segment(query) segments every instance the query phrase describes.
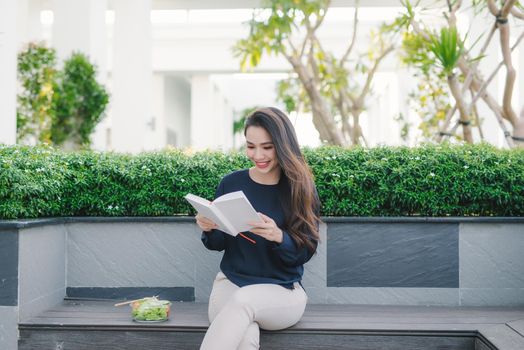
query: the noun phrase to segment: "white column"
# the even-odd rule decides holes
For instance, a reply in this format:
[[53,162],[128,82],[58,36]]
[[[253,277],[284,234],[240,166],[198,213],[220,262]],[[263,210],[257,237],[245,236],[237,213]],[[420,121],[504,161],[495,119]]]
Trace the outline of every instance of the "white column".
[[167,138],[165,142],[172,146],[183,148],[189,147],[191,144],[190,126],[191,120],[191,83],[182,77],[164,76],[164,108]]
[[214,126],[214,120],[212,105],[212,87],[209,76],[203,74],[201,75],[194,75],[191,80],[191,103],[190,140],[190,146],[196,150],[200,150],[211,147],[213,143],[216,134],[216,130]]
[[150,138],[151,128],[147,125],[152,119],[151,97],[152,81],[152,59],[151,24],[150,20],[151,0],[115,0],[113,3],[115,15],[113,46],[112,83],[113,88],[111,101],[112,105],[112,146],[115,151],[124,152],[138,152],[149,149],[151,145],[147,143]]
[[9,144],[15,144],[16,140],[16,113],[17,51],[17,28],[16,21],[18,9],[17,0],[0,0],[0,101],[0,143]]
[[197,74],[192,77],[191,86],[191,122],[190,127],[191,139],[191,147],[197,150],[210,149],[216,149],[229,150],[233,145],[232,125],[233,121],[232,110],[228,105],[227,101],[217,85],[211,80],[209,75],[203,74]]
[[89,56],[91,62],[97,64],[100,77],[105,81],[107,46],[106,38],[107,34],[105,20],[105,14],[107,7],[107,0],[53,0],[54,21],[53,24],[52,41],[53,47],[56,48],[58,57],[62,60],[70,56],[73,51],[80,51]]
[[153,128],[151,135],[153,136],[151,143],[153,148],[158,150],[164,148],[167,142],[166,139],[167,138],[165,104],[166,106],[165,97],[165,87],[166,83],[164,74],[153,74],[152,87],[153,85],[152,104],[152,112],[154,123],[149,125]]
[[19,47],[27,45],[30,42],[38,42],[43,41],[43,37],[42,26],[40,18],[40,13],[42,10],[42,2],[34,0],[18,0],[18,14],[17,18],[18,36]]

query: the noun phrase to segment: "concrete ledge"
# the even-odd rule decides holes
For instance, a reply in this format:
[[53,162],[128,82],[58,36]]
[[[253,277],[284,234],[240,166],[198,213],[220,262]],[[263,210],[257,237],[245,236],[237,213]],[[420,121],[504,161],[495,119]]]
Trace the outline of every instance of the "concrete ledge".
[[[321,304],[435,305],[446,306],[503,306],[520,307],[524,305],[524,218],[491,218],[325,218],[320,230],[321,240],[317,253],[305,267],[303,284],[308,294],[310,303]],[[0,265],[0,281],[9,281],[9,286],[0,292],[0,306],[8,307],[4,312],[14,312],[21,318],[26,318],[54,305],[67,296],[66,290],[143,290],[148,287],[169,288],[189,288],[194,291],[194,301],[207,302],[215,275],[218,271],[221,253],[206,250],[200,242],[200,232],[192,217],[130,218],[115,217],[109,218],[84,217],[10,221],[0,221],[0,251],[11,252],[11,265]],[[14,335],[0,338],[0,349],[15,350],[9,344]],[[0,318],[0,329],[14,329],[9,318]]]
[[[27,228],[37,226],[62,224],[73,223],[108,223],[139,222],[194,222],[194,217],[190,216],[171,216],[167,217],[65,217],[47,218],[14,220],[0,220],[0,229],[19,228]],[[408,223],[431,222],[454,223],[524,223],[524,217],[414,217],[335,217],[325,216],[321,219],[326,223]]]

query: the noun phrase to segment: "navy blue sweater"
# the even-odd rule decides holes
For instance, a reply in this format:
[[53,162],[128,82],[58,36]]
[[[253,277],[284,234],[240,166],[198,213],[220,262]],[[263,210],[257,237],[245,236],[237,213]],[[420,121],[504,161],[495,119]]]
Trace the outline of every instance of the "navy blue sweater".
[[245,169],[226,175],[220,183],[217,189],[215,198],[227,193],[242,190],[257,212],[260,212],[272,218],[279,228],[283,230],[283,240],[280,244],[266,239],[251,232],[242,233],[257,242],[255,244],[238,235],[235,237],[218,230],[202,233],[202,241],[209,250],[225,251],[219,268],[230,281],[240,287],[253,284],[268,283],[281,285],[288,288],[292,288],[293,283],[301,280],[303,273],[303,265],[311,258],[312,254],[306,247],[298,248],[295,242],[284,229],[284,213],[279,196],[280,185],[266,185],[255,182],[249,175],[249,171]]

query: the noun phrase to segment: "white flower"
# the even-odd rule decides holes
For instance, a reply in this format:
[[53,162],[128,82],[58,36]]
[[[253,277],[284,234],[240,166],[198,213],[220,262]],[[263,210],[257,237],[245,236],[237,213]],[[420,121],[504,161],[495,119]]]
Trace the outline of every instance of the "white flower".
[[111,206],[110,204],[108,207],[109,210],[112,210],[113,208],[112,204]]
[[434,175],[436,174],[432,172],[431,171],[429,175],[432,177],[436,176]]
[[464,169],[468,169],[469,167],[470,166],[464,165]]

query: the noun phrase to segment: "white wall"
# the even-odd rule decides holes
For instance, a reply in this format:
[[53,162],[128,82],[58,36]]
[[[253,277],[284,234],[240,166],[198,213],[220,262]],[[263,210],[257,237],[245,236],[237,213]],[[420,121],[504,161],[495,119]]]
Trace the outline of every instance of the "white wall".
[[[248,27],[223,16],[211,16],[211,24],[194,19],[206,12],[186,16],[192,20],[173,23],[154,23],[150,26],[146,11],[137,11],[150,5],[154,9],[175,9],[183,14],[186,9],[227,8],[248,8],[259,1],[226,0],[220,3],[208,0],[196,2],[188,1],[142,0],[96,0],[97,4],[107,3],[107,8],[116,12],[116,23],[107,22],[105,33],[107,68],[116,80],[112,83],[110,115],[97,130],[95,144],[97,149],[107,149],[107,130],[111,130],[112,150],[137,152],[143,149],[158,149],[164,147],[168,127],[179,129],[180,146],[192,143],[195,148],[219,147],[228,148],[234,143],[229,132],[233,114],[246,107],[256,105],[275,105],[274,82],[257,78],[250,80],[229,75],[239,72],[239,61],[232,56],[231,47],[239,39],[247,36]],[[395,72],[399,81],[396,88],[381,88],[380,81],[376,87],[379,97],[370,99],[362,125],[367,130],[370,144],[400,144],[399,124],[389,119],[401,112],[412,123],[411,134],[417,134],[418,117],[408,110],[405,99],[414,80],[409,77],[392,54],[381,67],[380,72]],[[352,32],[351,10],[334,8],[330,10],[333,20],[325,23],[318,35],[326,48],[340,55],[346,47]],[[375,26],[380,16],[393,17],[397,14],[399,3],[393,0],[366,1],[360,12],[361,21],[357,41],[364,48],[367,44],[369,30]],[[504,144],[498,125],[489,109],[481,106],[481,113],[485,118],[484,130],[489,141],[498,145]],[[265,56],[255,72],[286,73],[290,68],[285,59]],[[43,8],[47,9],[66,0],[24,0],[28,9]],[[487,19],[479,17],[474,19],[471,31],[477,33],[486,29]],[[524,102],[524,80],[517,76],[518,85],[516,109]],[[492,52],[481,69],[498,64],[499,52]],[[172,76],[186,76],[189,82],[184,88],[173,80]],[[148,59],[149,52],[150,64],[136,64],[129,69],[130,60],[140,56],[144,62]],[[524,67],[524,50],[520,50],[514,65]],[[123,29],[117,30],[119,13],[128,19]],[[495,81],[490,90],[496,97],[501,92]],[[43,30],[43,37],[50,38],[51,31],[48,24]],[[353,2],[338,1],[336,5],[352,6]],[[192,122],[176,117],[191,114]],[[205,131],[210,126],[221,132]],[[150,31],[150,41],[142,36]],[[393,6],[384,10],[375,6]],[[153,117],[155,129],[149,127]],[[126,8],[135,6],[135,10],[129,12]],[[150,78],[153,71],[156,78]],[[158,76],[165,76],[164,82]]]
[[16,19],[18,11],[18,7],[17,0],[0,0],[0,143],[13,144],[16,142],[16,75],[17,39],[17,28]]
[[113,57],[111,106],[112,146],[115,151],[136,153],[154,148],[152,137],[152,74],[151,51],[151,25],[149,17],[151,3],[150,0],[119,0],[113,2],[115,10],[115,18],[113,48]]
[[165,78],[165,90],[163,94],[165,101],[165,110],[166,132],[169,138],[175,136],[175,144],[171,139],[169,143],[172,146],[184,148],[190,146],[190,141],[191,95],[191,88],[187,79],[183,77],[167,76]]

